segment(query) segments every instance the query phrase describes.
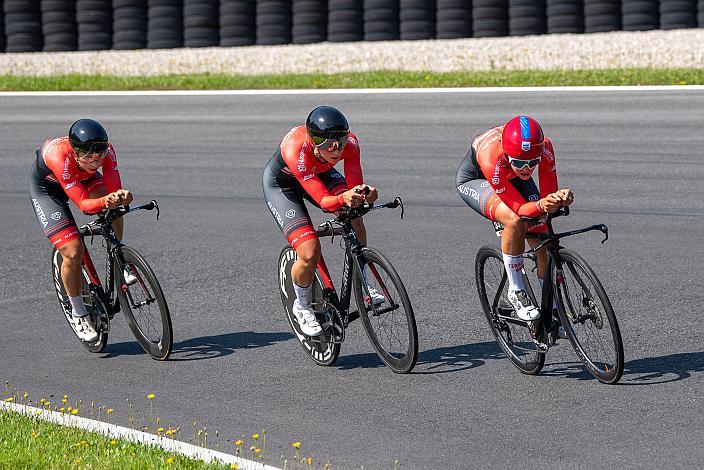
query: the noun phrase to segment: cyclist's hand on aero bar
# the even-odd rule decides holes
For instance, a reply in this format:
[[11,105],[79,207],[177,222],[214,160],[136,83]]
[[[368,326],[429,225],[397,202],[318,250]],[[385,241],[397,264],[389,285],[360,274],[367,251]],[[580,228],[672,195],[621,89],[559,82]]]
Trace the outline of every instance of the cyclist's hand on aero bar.
[[364,185],[358,185],[342,194],[345,204],[351,208],[355,208],[360,206],[365,202]]
[[564,188],[566,189],[561,189],[556,192],[555,194],[559,196],[561,200],[561,206],[564,207],[570,206],[574,199],[574,196],[572,192],[569,188]]
[[132,202],[133,198],[132,194],[129,190],[121,189],[112,193],[111,193],[106,196],[106,207],[110,209],[114,209],[122,205],[128,205]]
[[378,193],[375,187],[370,186],[366,185],[367,189],[368,187],[368,192],[365,196],[365,201],[370,204],[373,204],[378,198]]

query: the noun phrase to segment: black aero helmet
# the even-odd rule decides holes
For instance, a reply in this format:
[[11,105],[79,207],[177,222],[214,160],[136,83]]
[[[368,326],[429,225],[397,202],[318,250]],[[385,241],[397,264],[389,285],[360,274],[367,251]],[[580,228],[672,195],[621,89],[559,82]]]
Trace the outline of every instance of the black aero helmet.
[[306,121],[306,128],[309,135],[316,145],[322,145],[326,140],[333,139],[338,139],[345,137],[349,134],[349,125],[347,120],[343,114],[336,108],[328,106],[319,106],[311,111]]
[[108,136],[106,131],[101,124],[94,120],[90,119],[79,119],[71,125],[69,132],[69,140],[71,145],[76,151],[80,150],[86,153],[104,153],[108,148]]

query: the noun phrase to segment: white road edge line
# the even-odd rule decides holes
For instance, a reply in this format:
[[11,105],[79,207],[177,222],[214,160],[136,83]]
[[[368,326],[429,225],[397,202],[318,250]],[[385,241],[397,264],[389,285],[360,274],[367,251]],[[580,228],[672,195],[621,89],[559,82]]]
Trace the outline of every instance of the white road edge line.
[[662,85],[658,86],[576,86],[526,87],[480,87],[472,88],[468,87],[446,88],[379,88],[357,89],[320,89],[228,90],[158,90],[124,91],[72,91],[0,92],[0,97],[6,97],[81,96],[214,96],[237,95],[312,95],[377,94],[408,94],[439,93],[523,93],[546,92],[609,92],[674,91],[704,91],[704,85]]
[[0,409],[16,412],[60,425],[79,428],[111,437],[118,437],[130,441],[159,447],[167,451],[202,460],[209,463],[219,461],[225,464],[237,464],[240,470],[282,470],[279,468],[221,452],[170,439],[116,425],[82,417],[10,402],[0,402]]

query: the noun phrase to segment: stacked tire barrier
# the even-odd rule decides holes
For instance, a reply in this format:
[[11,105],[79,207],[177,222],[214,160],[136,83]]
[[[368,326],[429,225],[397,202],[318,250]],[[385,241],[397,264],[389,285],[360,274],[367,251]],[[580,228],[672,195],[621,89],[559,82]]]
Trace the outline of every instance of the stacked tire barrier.
[[[364,39],[363,0],[329,0],[328,5],[327,40],[331,42],[339,42],[360,41]],[[393,0],[388,2],[393,4]],[[376,2],[381,4],[381,1]]]
[[111,0],[76,0],[76,17],[78,28],[78,50],[82,51],[112,49],[112,9]]
[[147,38],[147,48],[152,49],[157,49],[178,48],[183,46],[183,5],[181,0],[149,0],[147,14],[148,21]]
[[470,37],[472,36],[471,7],[471,0],[437,0],[436,27],[436,39],[452,39]]
[[121,50],[142,49],[147,46],[147,0],[112,0],[113,14],[113,49]]
[[319,43],[323,42],[380,41],[498,37],[566,33],[576,34],[616,31],[642,31],[658,29],[704,28],[704,0],[0,0],[0,52],[29,52],[44,51],[162,49],[186,47],[233,46]]
[[40,4],[43,39],[43,50],[48,52],[69,51],[77,50],[77,29],[75,7],[75,2],[68,0],[41,0]]
[[400,0],[399,22],[400,36],[400,40],[410,40],[435,39],[435,12],[436,6],[434,0]]
[[4,15],[5,36],[6,42],[5,48],[6,52],[26,52],[41,51],[43,40],[39,4],[39,0],[5,0],[3,5]]
[[321,42],[326,40],[327,36],[327,1],[323,0],[294,0],[292,8],[292,42],[295,44],[303,44]]
[[399,4],[398,0],[392,0],[388,1],[382,0],[364,0],[363,5],[363,22],[364,40],[368,41],[399,40]]
[[546,12],[544,0],[509,0],[509,34],[512,36],[518,36],[540,34],[546,33]]
[[472,26],[474,37],[499,37],[508,35],[508,0],[472,0]]
[[583,13],[584,9],[582,0],[546,0],[547,33],[584,33],[584,17]]
[[241,46],[254,44],[256,40],[256,24],[255,20],[256,12],[256,0],[221,0],[220,7],[220,46]]

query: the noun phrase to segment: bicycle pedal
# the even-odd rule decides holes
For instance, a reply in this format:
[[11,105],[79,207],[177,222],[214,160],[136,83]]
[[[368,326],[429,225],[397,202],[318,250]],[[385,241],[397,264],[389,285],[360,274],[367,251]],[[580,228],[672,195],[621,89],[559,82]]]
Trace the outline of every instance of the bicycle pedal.
[[532,340],[536,347],[542,352],[547,352],[548,348],[549,350],[549,345],[538,340],[534,338],[532,338]]

